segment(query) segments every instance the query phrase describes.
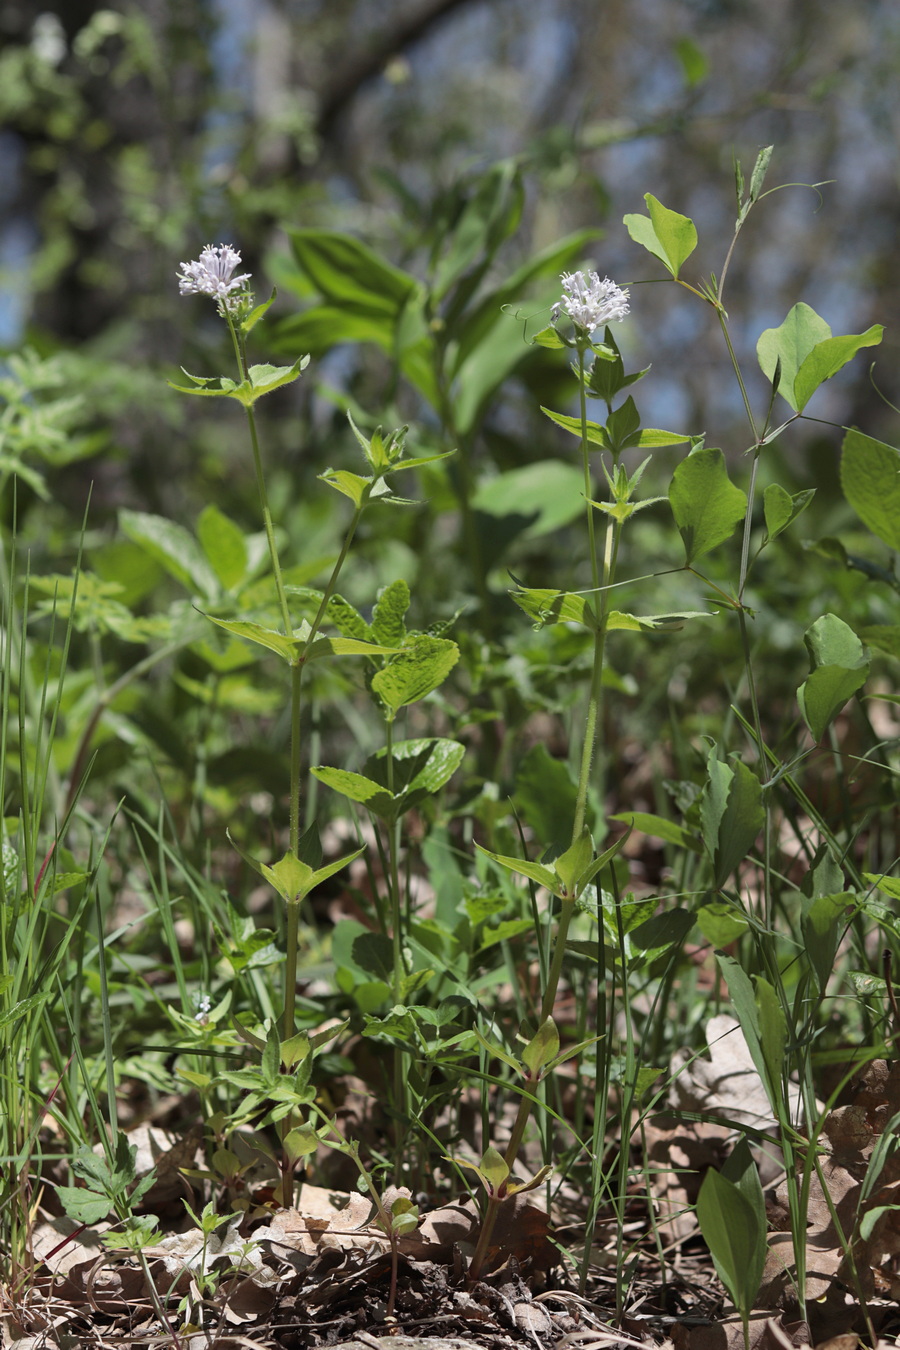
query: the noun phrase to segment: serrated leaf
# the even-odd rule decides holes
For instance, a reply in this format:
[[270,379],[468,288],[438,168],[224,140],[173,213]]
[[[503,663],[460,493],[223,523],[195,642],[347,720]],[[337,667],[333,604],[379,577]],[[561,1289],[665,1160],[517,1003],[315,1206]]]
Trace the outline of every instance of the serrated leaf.
[[371,627],[373,640],[390,649],[395,649],[401,647],[406,637],[405,617],[410,605],[409,585],[401,579],[385,587],[380,594],[374,607]]
[[391,659],[372,679],[372,688],[392,717],[401,708],[421,700],[440,686],[459,659],[459,649],[456,643],[448,639],[436,638],[418,634],[407,646],[392,654]]

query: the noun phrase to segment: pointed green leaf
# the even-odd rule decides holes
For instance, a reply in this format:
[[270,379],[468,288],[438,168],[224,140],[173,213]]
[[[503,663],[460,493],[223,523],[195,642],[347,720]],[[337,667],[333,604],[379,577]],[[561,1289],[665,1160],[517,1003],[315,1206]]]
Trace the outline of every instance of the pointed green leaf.
[[764,491],[764,511],[766,530],[765,542],[770,542],[786,529],[806,507],[815,495],[815,489],[806,489],[792,495],[778,484],[770,484]]
[[393,796],[383,786],[362,775],[346,770],[324,766],[311,768],[312,774],[320,781],[351,800],[365,806],[378,816],[384,818],[389,814],[393,805]]
[[211,502],[202,511],[197,522],[198,538],[205,554],[223,587],[230,590],[245,578],[248,565],[248,555],[246,541],[240,527],[227,517]]
[[841,485],[845,498],[867,528],[891,549],[900,552],[900,452],[891,446],[851,429],[846,434],[843,442],[841,464]]
[[556,328],[552,326],[548,326],[534,334],[530,339],[531,345],[538,345],[553,350],[563,349],[567,345],[560,336]]
[[308,892],[314,871],[288,850],[279,861],[272,865],[261,864],[261,873],[284,899],[289,902],[299,898],[302,899]]
[[[580,440],[582,436],[582,425],[580,417],[565,415],[542,406],[541,410],[549,419],[562,428],[574,435]],[[588,442],[597,445],[606,450],[612,449],[605,427],[588,419],[586,423],[586,437]]]
[[289,230],[292,247],[298,264],[326,299],[340,308],[365,314],[397,316],[407,302],[420,288],[415,278],[386,262],[376,253],[351,235],[333,231],[309,228]]
[[553,1061],[559,1052],[560,1038],[553,1018],[548,1016],[540,1025],[535,1035],[522,1052],[522,1060],[530,1072],[531,1079],[538,1079],[546,1065]]
[[696,451],[685,459],[675,471],[668,493],[673,513],[684,543],[687,565],[691,564],[729,538],[746,513],[746,494],[730,482],[723,453],[720,449],[711,448]]
[[209,620],[219,627],[245,640],[261,646],[276,653],[289,664],[293,664],[299,659],[304,643],[297,639],[291,639],[276,630],[272,630],[252,621],[239,620],[231,621],[221,620],[207,614]]
[[624,223],[632,239],[662,261],[674,278],[678,277],[682,265],[697,246],[697,233],[693,222],[688,218],[663,206],[652,194],[645,194],[644,199],[650,213],[649,218],[638,215],[625,215]]
[[123,509],[119,514],[119,524],[123,533],[163,566],[174,577],[191,592],[213,600],[220,592],[218,578],[194,538],[180,525],[163,517]]
[[683,827],[667,819],[651,813],[635,812],[623,812],[609,816],[610,820],[632,825],[634,829],[648,835],[659,838],[669,843],[697,852],[701,852],[701,846],[693,835]]
[[835,894],[819,896],[815,898],[805,897],[802,908],[802,930],[805,948],[819,993],[823,995],[834,970],[834,963],[839,939],[858,903],[856,894],[852,892],[842,892]]
[[726,764],[716,758],[716,749],[711,747],[707,763],[707,783],[701,802],[701,818],[703,838],[714,865],[714,886],[719,890],[747,854],[764,825],[765,818],[760,781],[750,769],[737,758]]
[[496,1148],[490,1145],[481,1158],[479,1171],[487,1179],[491,1193],[495,1194],[500,1188],[510,1175],[510,1170],[503,1157]]
[[458,660],[459,650],[455,642],[425,635],[419,635],[412,639],[408,646],[393,654],[390,661],[372,678],[372,688],[390,714],[394,714],[401,708],[416,702],[433,692],[445,679]]
[[581,623],[591,631],[596,631],[597,625],[591,605],[582,595],[549,589],[526,588],[520,586],[510,592],[511,597],[539,626],[552,623],[573,622]]
[[716,902],[699,908],[696,915],[697,924],[705,938],[717,949],[725,948],[743,934],[748,929],[748,920],[732,905],[722,902]]
[[526,877],[554,893],[558,890],[558,880],[555,871],[550,867],[521,858],[496,854],[476,844],[477,848],[498,864],[508,870]]
[[636,447],[656,449],[675,445],[688,443],[690,439],[689,435],[656,428],[645,428],[640,431],[636,439],[632,442]]
[[646,615],[640,616],[613,610],[606,615],[606,626],[608,631],[622,630],[627,631],[654,631],[663,630],[674,631],[682,626],[685,620],[693,618],[709,618],[710,614],[700,611],[688,611],[654,616]]
[[410,605],[409,585],[401,579],[390,584],[381,591],[374,607],[371,627],[373,640],[390,649],[395,649],[401,647],[406,637],[405,617]]
[[669,491],[669,504],[684,543],[685,560],[688,566],[733,535],[735,527],[746,515],[746,495],[730,481],[722,450],[697,450],[676,468]]
[[394,649],[370,642],[361,641],[355,638],[335,637],[318,637],[307,647],[304,654],[307,660],[316,660],[324,657],[345,655],[384,656],[392,655]]
[[585,828],[578,839],[564,852],[555,859],[553,866],[562,888],[569,897],[575,898],[578,881],[593,860],[593,844],[589,831]]
[[780,374],[778,391],[795,411],[799,411],[794,388],[796,377],[805,360],[819,343],[831,338],[831,328],[811,307],[801,302],[794,306],[779,327],[765,330],[757,341],[757,354],[760,366],[765,376],[772,381],[778,368]]
[[819,386],[832,376],[853,358],[861,348],[880,344],[884,330],[882,325],[873,325],[863,334],[830,337],[818,343],[803,361],[794,381],[794,405],[798,411],[802,411],[809,399]]
[[318,475],[319,479],[349,498],[358,508],[362,504],[366,490],[372,487],[372,479],[344,470],[335,470],[329,469]]
[[810,675],[797,691],[798,705],[813,737],[818,742],[833,719],[845,704],[867,681],[869,669],[869,660],[864,646],[852,629],[834,614],[822,615],[809,629],[804,636],[812,668]]
[[748,1317],[753,1309],[762,1278],[767,1250],[765,1222],[761,1227],[756,1206],[743,1194],[741,1189],[711,1167],[704,1178],[697,1200],[697,1218],[720,1279],[742,1317]]

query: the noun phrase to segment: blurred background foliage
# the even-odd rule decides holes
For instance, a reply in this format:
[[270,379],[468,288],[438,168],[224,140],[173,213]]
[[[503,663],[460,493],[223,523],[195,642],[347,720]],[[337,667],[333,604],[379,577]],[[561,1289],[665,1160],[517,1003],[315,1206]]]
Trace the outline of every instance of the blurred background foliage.
[[[720,271],[734,223],[733,157],[750,167],[760,146],[776,145],[769,182],[807,184],[769,196],[742,235],[726,297],[754,398],[767,398],[753,355],[757,336],[803,298],[840,333],[887,323],[874,380],[897,402],[898,98],[900,11],[884,0],[454,0],[155,0],[108,5],[0,0],[0,339],[9,353],[26,345],[43,360],[26,403],[45,414],[19,459],[42,458],[50,489],[20,473],[16,497],[4,478],[3,516],[29,538],[35,571],[67,572],[90,494],[85,559],[137,616],[185,599],[183,589],[122,536],[120,510],[161,513],[192,531],[211,499],[248,532],[260,526],[244,426],[232,407],[178,398],[164,383],[182,366],[198,375],[231,372],[224,328],[208,303],[178,297],[176,267],[207,243],[233,242],[264,298],[273,280],[281,292],[256,341],[257,359],[292,359],[296,318],[318,295],[291,252],[293,229],[345,230],[431,289],[436,334],[451,303],[439,287],[444,249],[489,181],[503,182],[502,227],[471,287],[475,299],[561,240],[586,230],[565,266],[584,261],[632,288],[632,317],[618,334],[627,370],[655,365],[637,396],[644,424],[706,434],[738,464],[748,441],[738,390],[725,367],[713,313],[673,288],[641,283],[655,275],[620,223],[647,191],[695,219],[701,239],[689,280]],[[528,632],[505,595],[508,567],[544,584],[572,584],[567,515],[522,482],[519,514],[491,515],[491,484],[501,474],[570,457],[576,445],[540,416],[538,404],[571,405],[574,390],[561,355],[523,347],[465,427],[454,426],[377,343],[334,341],[323,335],[305,377],[262,405],[270,494],[291,566],[334,557],[344,519],[314,475],[356,455],[343,413],[350,406],[363,425],[412,423],[412,450],[464,447],[456,466],[426,474],[411,488],[429,507],[367,519],[356,546],[362,566],[345,581],[351,600],[369,606],[378,586],[402,576],[413,585],[415,624],[449,617],[463,596],[482,614],[480,634],[463,633],[466,714],[445,710],[499,757],[535,709],[559,712],[572,671],[572,634]],[[703,625],[681,639],[673,673],[664,638],[624,638],[617,647],[624,736],[667,700],[682,704],[689,733],[704,729],[704,696],[728,683],[734,646],[723,625]],[[865,622],[885,622],[884,604],[865,579],[785,541],[767,641],[793,653],[784,670],[786,701],[806,671],[800,633],[816,607],[863,605]],[[193,645],[161,704],[123,709],[197,788],[215,786],[206,668]],[[780,445],[763,470],[792,491],[814,484],[820,491],[805,534],[815,538],[849,529],[852,518],[836,487],[840,432],[808,421]],[[814,413],[894,442],[896,427],[860,359],[827,386]],[[676,564],[668,514],[648,511],[634,529],[633,575]],[[281,781],[263,750],[234,764],[234,722],[220,744],[219,783],[251,788]],[[507,335],[544,326],[557,284],[547,276],[510,306]],[[114,627],[90,626],[98,669],[117,641],[149,642],[153,629]],[[682,579],[661,583],[647,611],[696,601]],[[248,738],[266,699],[231,709]],[[675,462],[662,451],[654,489],[663,491]],[[121,722],[110,767],[128,762]],[[197,740],[184,732],[192,706]]]

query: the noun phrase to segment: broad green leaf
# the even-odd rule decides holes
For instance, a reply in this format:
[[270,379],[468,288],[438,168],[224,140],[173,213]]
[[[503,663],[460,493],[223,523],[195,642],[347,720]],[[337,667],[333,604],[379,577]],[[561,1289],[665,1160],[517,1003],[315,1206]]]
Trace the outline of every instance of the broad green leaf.
[[220,591],[218,578],[194,538],[180,525],[163,517],[123,509],[119,514],[119,524],[123,533],[157,561],[188,590],[207,599],[215,599]]
[[524,533],[526,538],[535,538],[568,524],[584,512],[584,479],[581,470],[559,459],[540,461],[507,471],[480,483],[471,503],[475,509],[496,517],[515,515],[533,518]]
[[304,655],[307,660],[314,660],[333,655],[342,655],[387,656],[392,655],[394,649],[374,643],[362,641],[353,638],[337,637],[318,637],[306,649]]
[[566,761],[552,756],[543,742],[537,741],[524,755],[516,771],[513,804],[542,846],[560,849],[570,842],[577,796],[577,789]]
[[641,963],[652,963],[660,956],[669,953],[681,944],[694,926],[695,916],[685,909],[678,907],[652,916],[630,929],[629,938],[636,951],[641,953]]
[[393,803],[393,797],[384,786],[360,774],[347,770],[325,766],[311,768],[312,774],[322,782],[351,800],[365,806],[378,816],[383,817],[389,813]]
[[342,596],[335,594],[330,599],[326,613],[328,621],[338,628],[341,635],[363,641],[370,641],[372,636],[370,627],[359,612]]
[[634,829],[648,835],[659,838],[666,842],[698,852],[702,852],[702,847],[695,837],[683,827],[667,819],[651,813],[635,812],[622,812],[608,817],[612,820],[632,825]]
[[532,1079],[539,1078],[544,1067],[554,1059],[559,1052],[560,1040],[558,1031],[552,1017],[548,1016],[541,1024],[534,1036],[521,1053],[522,1060],[530,1072]]
[[778,391],[795,411],[799,411],[793,386],[801,366],[816,346],[832,336],[830,326],[811,307],[801,302],[793,307],[779,327],[765,330],[757,341],[757,357],[764,375],[771,381],[779,369]]
[[572,896],[576,895],[577,883],[593,860],[593,844],[588,830],[584,829],[579,838],[554,860],[553,868],[568,895]]
[[707,761],[707,782],[701,801],[701,820],[704,843],[713,860],[715,889],[720,889],[748,852],[764,825],[765,818],[760,781],[753,772],[737,758],[726,764],[716,758],[716,749],[712,746]]
[[410,606],[410,594],[408,584],[401,579],[390,584],[381,591],[374,607],[371,627],[373,640],[387,648],[396,649],[402,645],[406,637],[405,616]]
[[690,439],[689,435],[656,428],[644,428],[638,434],[636,439],[632,443],[635,447],[656,449],[675,445],[688,443]]
[[695,618],[708,618],[710,614],[700,611],[689,611],[660,615],[638,615],[612,610],[606,615],[606,626],[608,631],[622,630],[627,631],[645,631],[674,630],[681,627],[686,619]]
[[337,306],[364,313],[396,316],[419,287],[415,278],[386,262],[376,253],[351,235],[334,231],[300,228],[289,230],[289,236],[297,263],[325,298]]
[[298,660],[304,645],[301,640],[289,638],[276,630],[269,629],[255,622],[242,620],[226,621],[208,615],[209,620],[219,627],[245,640],[261,646],[276,653],[291,665]]
[[[582,425],[580,417],[562,414],[542,406],[541,411],[552,421],[575,436],[580,440],[582,436]],[[585,426],[587,443],[599,445],[604,450],[611,450],[611,443],[605,427],[591,420],[587,420]]]
[[112,1207],[110,1197],[82,1187],[56,1186],[56,1193],[67,1215],[78,1223],[92,1225],[100,1222],[106,1218]]
[[802,909],[802,930],[805,948],[819,993],[823,995],[832,973],[839,939],[852,911],[857,907],[857,895],[851,891],[836,894],[819,896],[815,898],[804,897]]
[[530,340],[532,345],[536,345],[553,350],[559,350],[564,349],[567,345],[560,336],[556,328],[551,325],[539,331],[532,336]]
[[197,522],[198,538],[205,554],[223,587],[229,591],[238,585],[246,576],[248,563],[247,545],[242,530],[211,502],[202,511]]
[[737,524],[745,518],[747,498],[744,492],[730,482],[723,453],[720,449],[711,448],[695,451],[676,468],[668,493],[670,504],[685,547],[687,565],[691,565],[699,558],[729,538]]
[[847,501],[869,530],[891,549],[900,552],[900,452],[893,447],[864,435],[852,429],[847,431],[843,442],[840,474],[842,489]]
[[408,645],[392,655],[385,667],[373,676],[372,688],[392,718],[399,709],[421,700],[441,685],[458,660],[459,650],[455,642],[418,634]]
[[471,268],[481,275],[502,242],[516,229],[521,217],[524,198],[524,189],[521,174],[514,160],[508,159],[499,162],[483,173],[449,234],[444,240],[432,285],[433,295],[439,299]]
[[852,629],[834,614],[822,615],[809,629],[804,636],[812,667],[811,674],[797,691],[798,705],[813,737],[818,742],[833,719],[849,699],[865,684],[869,670],[869,662],[864,646]]
[[863,334],[830,337],[818,343],[803,361],[794,381],[795,408],[801,412],[809,399],[819,386],[832,376],[853,358],[861,348],[880,344],[884,330],[882,325],[873,325]]
[[346,470],[339,470],[327,469],[322,474],[318,475],[319,479],[349,498],[357,507],[361,506],[366,490],[372,487],[372,479]]
[[762,1278],[767,1251],[765,1222],[760,1224],[757,1208],[736,1185],[711,1167],[704,1178],[697,1200],[697,1219],[721,1281],[731,1296],[743,1320],[747,1319],[752,1311]]
[[495,862],[507,870],[526,877],[554,893],[558,890],[558,880],[555,871],[550,867],[513,856],[502,855],[494,853],[477,844],[479,851],[484,853]]
[[900,625],[870,625],[859,629],[857,634],[864,643],[900,660]]
[[346,342],[370,342],[389,352],[393,350],[396,326],[394,313],[385,311],[359,312],[336,305],[317,305],[300,314],[283,318],[275,327],[271,348],[278,353],[288,353],[300,349],[315,356],[323,355],[339,344]]
[[697,246],[697,232],[692,220],[664,206],[650,193],[643,196],[649,211],[649,218],[638,215],[626,215],[623,220],[631,237],[662,261],[673,277],[677,279],[681,267]]
[[591,631],[596,631],[597,625],[592,607],[585,597],[576,593],[540,588],[525,588],[520,586],[510,592],[511,598],[535,621],[536,627],[553,623],[574,622],[582,624]]
[[741,936],[748,929],[748,920],[732,905],[722,902],[714,902],[699,909],[696,914],[696,921],[704,937],[717,949],[724,948]]
[[[465,746],[460,742],[446,738],[409,739],[395,743],[392,748],[395,784],[404,794],[413,791],[434,794],[446,784],[462,762],[465,754]],[[387,751],[382,749],[366,763],[373,776],[377,772],[386,773]]]
[[493,1194],[500,1188],[510,1175],[510,1170],[503,1157],[495,1147],[489,1146],[482,1157],[478,1171],[480,1176],[486,1179],[489,1191]]
[[806,507],[815,495],[815,489],[807,489],[792,495],[779,485],[773,483],[766,488],[764,494],[764,512],[766,527],[765,542],[769,542],[781,534]]
[[866,882],[896,901],[900,901],[900,878],[891,877],[884,874],[867,872],[863,874]]

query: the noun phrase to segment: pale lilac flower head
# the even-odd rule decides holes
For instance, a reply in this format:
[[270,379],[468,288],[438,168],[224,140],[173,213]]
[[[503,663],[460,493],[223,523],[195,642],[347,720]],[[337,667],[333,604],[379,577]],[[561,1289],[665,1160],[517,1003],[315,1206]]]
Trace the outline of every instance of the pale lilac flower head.
[[180,264],[182,275],[178,277],[180,294],[184,295],[195,294],[209,295],[218,302],[221,313],[237,314],[243,307],[247,298],[246,284],[250,279],[251,274],[233,275],[241,262],[241,254],[229,245],[221,244],[217,246],[206,245],[202,251],[198,260]]
[[556,324],[563,309],[575,325],[589,333],[610,322],[623,320],[629,311],[628,293],[606,277],[601,281],[596,271],[591,271],[586,275],[579,271],[571,274],[564,274],[561,278],[565,296],[551,308],[552,320]]

